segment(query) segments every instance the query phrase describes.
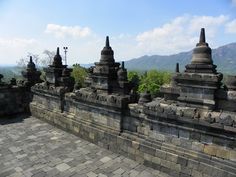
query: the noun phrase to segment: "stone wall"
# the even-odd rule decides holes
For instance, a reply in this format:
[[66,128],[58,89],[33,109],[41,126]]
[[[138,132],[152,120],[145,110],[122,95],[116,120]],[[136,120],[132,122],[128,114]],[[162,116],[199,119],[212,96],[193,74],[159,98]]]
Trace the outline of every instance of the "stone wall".
[[5,85],[0,87],[0,116],[6,116],[16,114],[29,112],[29,103],[31,99],[31,94],[25,87],[17,86]]
[[[161,110],[161,112],[155,111],[156,115],[152,115],[147,111],[147,107],[136,104],[130,104],[126,112],[122,112],[101,106],[80,101],[73,97],[74,93],[66,93],[64,99],[52,94],[47,94],[34,90],[34,95],[33,100],[30,105],[32,115],[48,122],[65,130],[73,133],[80,137],[112,151],[118,153],[122,154],[128,157],[153,168],[160,170],[173,176],[213,176],[226,177],[235,176],[236,172],[236,147],[235,143],[236,137],[235,128],[228,126],[214,126],[206,122],[187,117],[192,114],[194,110],[189,109],[182,118],[177,114],[172,111]],[[63,101],[64,112],[60,109],[61,101]],[[54,105],[52,108],[48,105]]]
[[[158,98],[151,99],[151,95],[147,92],[141,94],[138,103],[130,104],[136,95],[130,92],[131,87],[127,77],[127,72],[122,62],[122,66],[114,60],[114,53],[109,44],[109,37],[106,38],[106,44],[101,53],[101,57],[99,62],[95,63],[95,67],[90,68],[89,76],[86,80],[87,88],[75,89],[72,93],[73,88],[70,79],[70,73],[62,63],[61,57],[58,49],[52,65],[45,69],[46,73],[46,82],[32,86],[33,100],[30,104],[31,112],[33,116],[46,121],[67,131],[74,133],[82,138],[115,152],[126,156],[146,165],[174,176],[192,177],[207,177],[211,176],[224,177],[233,177],[236,173],[236,117],[234,106],[230,107],[223,102],[233,103],[236,99],[236,77],[232,83],[232,76],[229,81],[226,88],[221,87],[222,74],[217,72],[211,56],[211,50],[205,40],[205,31],[201,28],[200,40],[193,52],[191,64],[186,65],[186,69],[184,73],[180,73],[177,68],[170,85],[162,88],[164,98]],[[221,95],[217,93],[221,90]]]

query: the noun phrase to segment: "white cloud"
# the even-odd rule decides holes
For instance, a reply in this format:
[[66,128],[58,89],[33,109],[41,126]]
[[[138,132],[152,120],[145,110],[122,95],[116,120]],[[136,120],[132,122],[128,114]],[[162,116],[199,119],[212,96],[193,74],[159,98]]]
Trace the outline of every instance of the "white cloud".
[[[110,43],[115,53],[115,58],[117,61],[126,60],[144,55],[150,55],[155,54],[164,55],[173,54],[186,51],[193,49],[199,39],[200,28],[206,28],[206,38],[211,47],[214,48],[223,44],[219,42],[223,39],[218,34],[222,33],[222,29],[229,30],[226,32],[235,32],[236,28],[236,19],[230,21],[228,17],[224,15],[214,16],[202,16],[182,15],[184,16],[177,17],[166,23],[153,29],[134,35],[123,33],[116,36],[110,36]],[[92,63],[100,60],[100,52],[105,44],[105,36],[102,36],[93,32],[87,27],[84,28],[76,26],[62,26],[54,24],[48,24],[45,32],[58,38],[48,38],[48,35],[44,35],[37,39],[13,38],[8,39],[0,37],[0,64],[16,64],[16,61],[23,57],[27,56],[28,51],[35,54],[41,54],[46,49],[52,51],[54,51],[58,45],[61,50],[61,55],[64,55],[62,48],[64,45],[69,47],[67,58],[68,56],[68,64],[81,63]]]
[[48,24],[46,28],[45,33],[47,33],[55,35],[57,37],[62,38],[66,37],[81,38],[86,37],[90,35],[91,35],[91,29],[87,27],[73,26],[63,26],[55,24]]
[[207,40],[211,41],[218,31],[220,27],[226,23],[229,17],[222,15],[216,17],[212,16],[195,16],[185,15],[176,18],[172,20],[172,21],[161,26],[137,35],[136,40],[137,40],[139,49],[148,54],[171,54],[188,50],[192,49],[195,44],[197,43],[200,30],[202,27],[206,28],[206,32]]
[[233,20],[226,24],[226,32],[229,33],[236,33],[236,19]]
[[193,18],[189,19],[190,25],[189,23],[189,27],[190,31],[195,32],[199,31],[200,27],[202,27],[206,28],[208,36],[213,37],[214,37],[216,32],[221,25],[224,24],[229,19],[228,16],[222,15],[221,15],[217,17],[209,16],[193,16]]
[[21,48],[26,46],[35,44],[36,42],[36,40],[35,39],[31,39],[17,38],[6,39],[4,38],[0,38],[0,46],[3,47],[19,47]]
[[21,58],[26,56],[28,52],[33,52],[37,51],[38,45],[38,41],[32,38],[31,39],[21,38],[0,38],[0,52],[1,54],[0,59],[0,63],[1,65],[6,64],[16,64],[16,60],[17,61]]

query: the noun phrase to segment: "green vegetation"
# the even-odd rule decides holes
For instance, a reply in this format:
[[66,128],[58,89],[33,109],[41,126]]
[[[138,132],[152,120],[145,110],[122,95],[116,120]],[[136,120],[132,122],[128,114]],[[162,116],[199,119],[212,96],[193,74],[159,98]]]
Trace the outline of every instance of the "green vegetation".
[[128,79],[131,83],[131,87],[132,87],[135,93],[136,91],[137,93],[138,89],[140,82],[140,73],[137,71],[129,71],[128,74]]
[[128,79],[130,82],[131,80],[132,86],[134,86],[134,91],[136,91],[139,93],[146,91],[148,91],[154,96],[158,94],[162,85],[165,84],[169,83],[171,79],[171,73],[164,71],[158,71],[154,69],[143,73],[135,71],[132,71],[128,72]]
[[83,67],[78,64],[74,64],[73,66],[73,70],[71,74],[71,76],[75,79],[75,83],[79,88],[84,87],[84,82],[86,77],[88,73],[87,69]]
[[22,79],[21,71],[22,70],[17,67],[12,66],[8,66],[2,67],[1,65],[0,70],[0,74],[2,74],[4,76],[3,81],[6,82],[11,82],[9,81],[13,78],[19,79]]

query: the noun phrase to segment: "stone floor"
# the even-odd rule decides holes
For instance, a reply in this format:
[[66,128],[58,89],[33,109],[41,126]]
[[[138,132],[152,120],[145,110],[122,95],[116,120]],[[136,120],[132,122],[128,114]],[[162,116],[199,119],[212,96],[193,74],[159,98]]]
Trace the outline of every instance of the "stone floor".
[[81,139],[75,136],[54,127],[33,117],[27,118],[19,117],[15,119],[0,119],[0,177],[10,176],[29,177],[27,176],[40,177],[46,176],[65,177],[87,177],[109,177],[128,176],[132,177],[136,176],[143,177],[149,177],[153,176],[162,177],[167,177],[168,175],[144,166],[123,156],[115,154],[111,152]]

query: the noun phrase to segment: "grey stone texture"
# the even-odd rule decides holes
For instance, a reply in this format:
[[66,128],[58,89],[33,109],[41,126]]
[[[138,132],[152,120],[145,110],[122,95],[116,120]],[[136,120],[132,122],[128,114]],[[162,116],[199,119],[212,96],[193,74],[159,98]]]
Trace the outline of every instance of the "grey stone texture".
[[6,84],[7,85],[4,85],[0,86],[0,117],[2,116],[18,114],[28,112],[29,110],[29,103],[31,100],[31,94],[26,87],[18,86]]
[[70,97],[83,102],[89,102],[93,104],[109,107],[109,109],[117,110],[118,109],[121,111],[127,108],[128,104],[131,100],[129,92],[131,88],[127,78],[127,71],[124,66],[124,61],[120,68],[120,63],[116,62],[114,58],[114,53],[109,43],[109,36],[106,37],[106,42],[105,46],[101,52],[101,56],[100,61],[95,63],[95,66],[90,68],[90,73],[87,79],[86,78],[87,87],[75,91],[74,96]]
[[3,177],[54,177],[64,176],[63,177],[75,176],[96,177],[101,176],[112,177],[123,176],[132,177],[134,176],[139,177],[143,177],[143,174],[154,177],[168,177],[169,175],[142,165],[121,155],[118,155],[88,142],[39,120],[33,117],[18,117],[10,120],[4,119],[0,120],[0,176]]

